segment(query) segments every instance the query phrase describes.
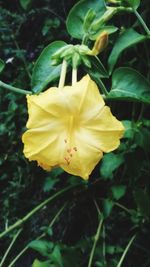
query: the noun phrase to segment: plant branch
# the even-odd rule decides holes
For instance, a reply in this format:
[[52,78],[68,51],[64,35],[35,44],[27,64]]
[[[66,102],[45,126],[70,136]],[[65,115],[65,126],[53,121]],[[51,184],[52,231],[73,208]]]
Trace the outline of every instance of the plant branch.
[[46,205],[52,201],[59,196],[60,196],[64,193],[68,191],[75,186],[69,186],[65,188],[56,193],[41,203],[32,210],[25,216],[21,219],[20,219],[15,223],[9,227],[4,231],[0,234],[0,238],[1,238],[16,228],[20,227],[22,225],[28,220],[38,211],[44,207]]
[[100,88],[102,92],[104,95],[105,96],[109,95],[108,94],[108,92],[104,84],[100,78],[98,81],[99,82]]
[[6,258],[12,247],[20,233],[21,233],[22,229],[19,229],[15,235],[14,236],[10,244],[3,257],[0,263],[0,267],[2,267],[4,262],[5,262]]
[[[9,265],[8,267],[12,267],[24,253],[28,250],[29,246],[30,245],[26,245],[20,252],[13,260]],[[49,227],[52,227],[56,221],[57,219],[63,211],[65,208],[67,204],[68,203],[65,203],[56,214],[52,220],[49,225]],[[39,240],[45,236],[46,236],[46,233],[43,233],[43,234],[36,238],[36,240]]]
[[136,235],[134,235],[130,240],[123,253],[118,264],[117,263],[117,267],[121,267],[121,266],[126,255],[129,250],[129,249],[133,242],[136,237]]
[[0,82],[0,87],[1,87],[5,89],[7,89],[14,92],[26,95],[28,94],[32,94],[32,92],[30,91],[21,89],[7,84],[1,81]]
[[98,240],[99,240],[100,235],[102,227],[103,221],[99,208],[96,202],[96,201],[93,202],[95,203],[98,213],[98,217],[100,218],[98,226],[97,231],[94,237],[94,241],[90,255],[89,261],[88,263],[88,267],[91,267],[92,265],[94,255]]

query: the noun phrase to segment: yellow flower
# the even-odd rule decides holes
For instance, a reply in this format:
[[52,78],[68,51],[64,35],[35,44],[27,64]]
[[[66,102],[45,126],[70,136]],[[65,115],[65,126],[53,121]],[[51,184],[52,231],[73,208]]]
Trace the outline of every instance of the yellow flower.
[[55,88],[51,88],[44,92],[38,95],[28,95],[27,98],[29,117],[27,124],[28,130],[24,133],[22,138],[24,145],[24,155],[30,160],[36,160],[43,169],[49,170],[53,167],[58,166],[65,170],[68,173],[82,177],[84,179],[88,179],[93,169],[103,156],[103,152],[109,152],[115,149],[119,146],[121,137],[123,136],[124,130],[122,123],[115,118],[111,113],[110,108],[106,106],[94,81],[93,82],[87,74],[78,82],[77,82],[72,86],[66,86],[61,89]]

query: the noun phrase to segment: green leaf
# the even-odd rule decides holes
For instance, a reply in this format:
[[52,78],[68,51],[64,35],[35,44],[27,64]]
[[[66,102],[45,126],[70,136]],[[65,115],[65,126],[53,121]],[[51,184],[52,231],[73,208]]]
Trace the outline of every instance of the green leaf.
[[145,216],[150,216],[150,195],[149,195],[143,190],[139,188],[134,192],[134,197],[138,207],[141,213]]
[[0,59],[0,74],[2,72],[5,66],[5,65],[4,61]]
[[126,191],[126,186],[122,185],[114,185],[116,186],[112,186],[111,189],[113,196],[115,200],[118,200],[125,195]]
[[134,30],[131,28],[129,29],[128,29],[119,36],[113,48],[108,60],[108,64],[110,73],[111,73],[121,53],[126,49],[134,45],[135,45],[140,42],[144,41],[147,37],[138,33]]
[[90,57],[90,59],[91,67],[89,68],[85,68],[86,70],[97,83],[99,81],[96,81],[100,79],[98,78],[108,78],[109,76],[109,75],[103,64],[101,62],[98,57]]
[[123,67],[115,70],[112,77],[112,88],[109,94],[108,95],[108,99],[111,98],[123,100],[128,100],[142,102],[149,104],[150,104],[150,83],[146,80],[144,76],[143,76],[138,72],[135,69]]
[[106,154],[104,155],[100,168],[100,172],[101,176],[105,179],[112,179],[113,177],[113,173],[124,161],[124,159],[122,155],[119,155],[115,154],[112,152],[113,153]]
[[26,10],[31,7],[32,1],[34,0],[20,0],[20,4],[23,9]]
[[35,259],[32,265],[32,267],[50,267],[50,263],[47,261],[43,261],[45,262],[40,261],[37,259]]
[[44,192],[48,192],[52,189],[53,189],[55,185],[59,180],[60,179],[52,179],[51,177],[47,177],[45,181],[43,186],[43,190]]
[[102,209],[104,217],[105,218],[107,218],[110,214],[113,208],[114,204],[114,202],[112,200],[108,199],[104,199],[102,202],[102,206],[103,208]]
[[52,244],[49,240],[49,242],[45,240],[35,240],[31,241],[28,245],[29,247],[37,251],[43,256],[48,256],[50,252],[53,247],[53,242]]
[[98,31],[94,34],[90,34],[89,37],[91,40],[96,40],[97,37],[104,31],[106,31],[109,35],[117,31],[118,29],[118,28],[112,25],[108,25],[110,26],[103,26],[98,30],[100,31]]
[[126,120],[122,121],[122,122],[125,128],[125,132],[123,137],[128,139],[132,139],[134,136],[135,130],[133,126],[133,122],[129,120]]
[[144,151],[148,153],[150,153],[150,131],[147,129],[143,127],[139,128],[136,132],[135,137],[135,143],[142,148],[143,148]]
[[105,1],[103,0],[100,1],[96,0],[84,0],[80,1],[73,7],[69,13],[66,24],[67,25],[67,29],[70,35],[75,38],[80,39],[82,39],[85,34],[87,33],[85,27],[83,27],[84,23],[84,20],[89,11],[89,10],[93,10],[93,12],[96,12],[96,16],[95,19],[96,19],[103,15],[103,14],[106,10]]
[[57,245],[56,245],[53,251],[50,256],[50,258],[55,265],[55,266],[59,267],[63,267],[63,261],[60,249],[61,248]]
[[51,61],[52,63],[52,55],[59,49],[66,45],[66,43],[62,41],[56,41],[52,43],[45,48],[37,60],[34,67],[31,82],[31,84],[34,92],[38,92],[37,93],[41,91],[52,81],[58,78],[60,74],[61,69],[61,65],[56,66],[52,66]]

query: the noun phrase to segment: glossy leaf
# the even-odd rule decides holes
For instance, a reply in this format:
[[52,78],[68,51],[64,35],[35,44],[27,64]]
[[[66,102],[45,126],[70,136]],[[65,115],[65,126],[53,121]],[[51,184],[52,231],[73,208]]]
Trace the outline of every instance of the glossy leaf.
[[135,45],[140,42],[144,41],[146,38],[146,36],[140,34],[131,28],[129,29],[128,29],[119,36],[113,48],[108,60],[109,72],[111,73],[119,57],[124,50],[134,45]]
[[28,246],[33,249],[37,251],[43,256],[45,256],[49,255],[50,252],[53,246],[53,244],[52,243],[45,240],[34,240],[30,242]]
[[109,153],[104,155],[100,169],[100,173],[103,178],[106,179],[112,179],[113,177],[113,173],[124,161],[124,160],[123,156],[119,154],[120,155],[115,154],[112,152],[113,153]]
[[4,61],[0,59],[0,74],[2,72],[5,66],[5,65]]
[[102,202],[102,211],[104,218],[110,217],[109,216],[113,208],[114,204],[114,202],[112,200],[108,199],[104,199]]
[[39,259],[35,259],[33,263],[32,267],[49,267],[50,265],[51,264],[47,261],[43,261],[45,262],[41,261],[37,260]]
[[29,8],[30,8],[31,5],[33,0],[20,0],[20,4],[23,9],[26,10]]
[[104,31],[106,31],[109,35],[117,31],[118,29],[118,28],[112,25],[108,25],[110,26],[102,26],[99,31],[94,34],[90,34],[89,37],[91,40],[96,40],[97,37]]
[[111,189],[113,196],[115,200],[118,200],[125,195],[126,191],[126,186],[122,185],[115,185],[111,187]]
[[62,267],[63,267],[63,261],[59,245],[56,245],[54,248],[53,252],[51,253],[50,258],[55,265],[55,266]]
[[67,23],[66,21],[68,31],[71,36],[78,39],[82,39],[85,34],[86,34],[84,24],[84,20],[90,9],[96,12],[96,16],[95,19],[99,18],[104,12],[105,12],[106,8],[104,1],[104,0],[99,1],[97,0],[81,0],[83,1],[79,1],[71,10],[67,18]]
[[60,74],[61,66],[61,65],[56,66],[52,66],[51,62],[52,62],[51,56],[52,58],[52,56],[57,50],[66,45],[66,43],[62,41],[56,41],[52,43],[45,48],[37,60],[34,67],[32,77],[31,84],[34,92],[39,92],[43,90],[50,82],[58,78]]
[[112,88],[109,94],[108,93],[108,98],[110,98],[134,101],[143,102],[149,104],[150,104],[150,84],[145,78],[145,77],[135,70],[131,68],[125,68],[127,67],[123,68],[119,68],[113,73],[112,80]]
[[135,136],[135,140],[136,144],[142,148],[147,154],[150,153],[150,141],[149,143],[150,137],[150,130],[149,130],[144,127],[140,127],[136,132]]

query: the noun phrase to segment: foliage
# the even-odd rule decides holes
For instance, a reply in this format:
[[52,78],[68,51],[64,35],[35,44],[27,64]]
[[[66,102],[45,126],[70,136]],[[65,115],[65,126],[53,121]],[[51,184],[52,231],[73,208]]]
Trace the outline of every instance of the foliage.
[[[150,34],[148,22],[150,1],[129,0],[85,1],[59,1],[46,0],[42,1],[26,0],[11,1],[7,0],[1,3],[0,12],[1,37],[0,48],[0,79],[6,84],[0,83],[0,178],[1,194],[0,203],[1,207],[0,228],[1,245],[0,266],[15,267],[31,266],[36,267],[69,267],[86,266],[108,267],[135,266],[148,267],[150,263],[149,252],[150,243],[148,239],[149,234],[150,212],[149,204],[150,200],[150,145],[149,141],[150,135],[149,107],[150,99],[150,78],[149,63],[150,57],[149,42]],[[119,147],[116,151],[106,154],[93,172],[87,183],[79,178],[65,173],[60,169],[55,169],[50,172],[45,172],[33,162],[29,162],[23,157],[21,138],[24,131],[27,118],[26,100],[24,95],[8,91],[10,82],[15,87],[38,92],[57,84],[62,60],[67,59],[70,65],[68,74],[70,73],[72,56],[79,70],[78,74],[79,78],[88,72],[98,85],[101,93],[117,118],[123,121],[126,131]],[[95,57],[90,55],[95,41],[104,30],[108,33],[108,44],[101,54]],[[69,74],[66,82],[70,82]]]

